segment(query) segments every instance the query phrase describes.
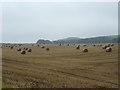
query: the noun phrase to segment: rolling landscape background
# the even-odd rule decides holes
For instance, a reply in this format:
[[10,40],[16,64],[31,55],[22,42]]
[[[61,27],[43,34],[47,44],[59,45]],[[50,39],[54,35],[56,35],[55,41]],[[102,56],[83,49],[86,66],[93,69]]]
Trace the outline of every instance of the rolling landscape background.
[[64,39],[60,39],[55,41],[45,40],[44,39],[40,39],[35,43],[40,44],[46,43],[44,44],[60,44],[58,43],[65,44],[63,43],[67,44],[66,43],[72,44],[76,43],[74,44],[79,43],[118,43],[119,42],[120,44],[120,35],[112,35],[110,36],[102,36],[98,37],[86,38],[82,39],[84,38],[73,37],[69,37]]
[[2,88],[118,88],[119,85],[118,80],[118,47],[120,47],[120,35],[118,35],[118,2],[99,2],[101,3],[95,2],[59,2],[61,3],[55,2],[38,2],[32,3],[22,2],[23,3],[16,2],[11,3],[2,3],[2,9],[0,9],[0,14],[1,20],[3,30],[0,33],[2,33],[2,40],[0,40],[0,55],[1,61],[0,65],[2,68]]

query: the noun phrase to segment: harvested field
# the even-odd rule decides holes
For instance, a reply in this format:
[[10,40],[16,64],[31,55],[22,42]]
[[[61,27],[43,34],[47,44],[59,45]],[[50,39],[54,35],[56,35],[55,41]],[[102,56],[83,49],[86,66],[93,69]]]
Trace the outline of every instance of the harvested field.
[[[2,72],[4,80],[3,79],[4,84],[14,88],[14,87],[21,88],[117,88],[118,86],[118,46],[116,45],[112,46],[112,52],[107,52],[101,47],[89,45],[85,46],[87,47],[82,46],[81,45],[79,50],[76,50],[77,44],[75,45],[68,45],[70,46],[64,45],[60,45],[62,46],[49,44],[44,45],[40,45],[40,48],[36,45],[32,46],[32,44],[23,44],[25,45],[14,47],[15,48],[11,49],[8,47],[3,47],[2,50],[2,65],[3,70]],[[32,52],[27,52],[26,54],[22,54],[16,49],[21,48],[23,49],[24,47],[32,49]],[[85,48],[86,48],[90,51],[86,53],[81,52]],[[47,51],[46,52],[46,48],[48,48],[51,50]],[[45,48],[41,48],[41,46],[44,46]]]

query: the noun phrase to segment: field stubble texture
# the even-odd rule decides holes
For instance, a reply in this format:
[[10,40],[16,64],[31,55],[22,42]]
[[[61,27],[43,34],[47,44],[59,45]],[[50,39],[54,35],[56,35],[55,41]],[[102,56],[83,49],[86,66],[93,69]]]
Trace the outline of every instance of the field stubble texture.
[[[2,50],[2,54],[3,72],[2,70],[3,76],[3,82],[4,84],[14,88],[14,87],[19,88],[117,88],[118,86],[118,49],[117,45],[113,46],[112,48],[112,52],[106,52],[100,47],[93,47],[92,45],[88,45],[84,47],[81,46],[79,50],[76,50],[76,46],[72,45],[66,46],[68,45],[61,45],[63,46],[55,45],[45,45],[46,48],[47,46],[50,50],[48,51],[47,52],[45,48],[38,47],[37,45],[32,46],[31,44],[27,44],[17,47],[15,47],[12,49],[5,47]],[[32,52],[27,52],[27,53],[23,55],[16,49],[20,48],[24,48],[22,47],[27,47],[32,49]],[[87,48],[89,50],[87,53],[83,53],[81,49]]]

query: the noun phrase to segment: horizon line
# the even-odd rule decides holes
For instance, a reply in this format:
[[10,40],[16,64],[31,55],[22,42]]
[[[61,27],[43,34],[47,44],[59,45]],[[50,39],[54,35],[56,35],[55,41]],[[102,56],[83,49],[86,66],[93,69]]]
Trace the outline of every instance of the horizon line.
[[[73,38],[78,38],[82,39],[95,38],[100,37],[113,36],[117,36],[118,35],[119,37],[120,34],[115,34],[113,35],[105,35],[97,36],[85,37],[73,37],[75,36],[71,37],[73,36],[64,38],[61,39]],[[22,43],[20,44],[24,43],[22,44],[33,43],[37,43],[35,42],[0,42],[0,44],[3,43]],[[43,40],[48,40],[52,42],[55,41],[60,40],[62,39],[51,40],[47,39],[40,39]],[[39,38],[38,40],[40,40]]]

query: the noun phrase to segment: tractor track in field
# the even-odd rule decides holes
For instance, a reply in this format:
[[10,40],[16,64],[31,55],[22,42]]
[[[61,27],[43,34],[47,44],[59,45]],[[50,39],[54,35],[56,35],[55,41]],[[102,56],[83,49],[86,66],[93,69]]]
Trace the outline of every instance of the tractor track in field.
[[91,78],[86,76],[78,75],[68,72],[61,71],[50,69],[49,70],[56,72],[63,73],[61,74],[69,75],[75,77],[79,77],[92,80],[100,82],[108,83],[111,84],[118,85],[118,84],[104,80],[94,79],[96,78]]
[[[51,71],[62,74],[67,76],[68,75],[73,77],[77,77],[86,79],[93,80],[99,82],[107,83],[115,85],[119,85],[118,84],[104,80],[102,78],[102,80],[94,78],[93,78],[86,76],[79,75],[72,73],[63,71],[56,69],[58,70],[48,68],[44,68],[42,69],[46,69],[50,71]],[[7,58],[6,60],[4,59],[5,62],[7,60],[10,65],[10,63],[14,64],[18,64],[19,66],[19,62],[21,66],[23,66],[28,64],[29,66],[30,66],[30,64],[32,65],[31,63],[29,64],[28,63],[26,64],[24,63],[20,63],[21,61],[12,62],[16,60],[11,60],[13,61],[10,60],[9,62]],[[25,68],[21,67],[21,69],[18,67],[11,66],[11,68],[15,68],[19,70],[23,70]],[[39,67],[35,66],[33,66],[36,70],[37,67],[39,70]],[[79,69],[83,71],[87,69]],[[88,73],[91,74],[93,73]],[[13,71],[12,73],[14,73]],[[9,66],[8,65],[8,67],[9,67]],[[92,71],[91,70],[91,72],[92,72]],[[84,73],[85,73],[85,72],[84,71]],[[87,72],[86,71],[86,73],[87,73]]]

